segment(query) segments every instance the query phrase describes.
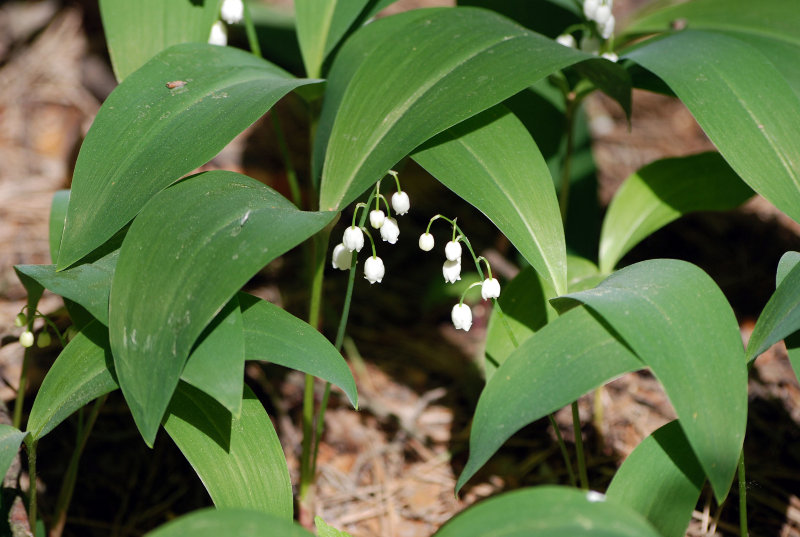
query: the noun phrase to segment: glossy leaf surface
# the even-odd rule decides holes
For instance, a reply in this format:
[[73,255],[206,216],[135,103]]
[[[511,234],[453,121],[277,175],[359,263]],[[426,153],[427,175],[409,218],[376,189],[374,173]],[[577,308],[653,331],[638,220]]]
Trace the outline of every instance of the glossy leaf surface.
[[0,471],[4,477],[18,453],[19,448],[27,433],[21,431],[10,425],[4,424],[0,424]]
[[[262,115],[279,99],[296,87],[312,82],[306,79],[297,79],[273,65],[241,50],[202,44],[186,44],[173,47],[159,54],[115,89],[102,106],[82,146],[76,164],[63,241],[57,265],[60,271],[74,263],[103,243],[133,218],[151,197],[181,177],[213,158],[228,142]],[[186,85],[168,89],[166,83],[182,80]]]
[[265,528],[269,528],[270,535],[285,537],[313,537],[313,535],[295,522],[276,516],[253,510],[224,508],[226,509],[205,509],[196,511],[176,519],[146,534],[147,537],[184,537],[190,535],[194,537],[218,537],[222,535],[229,535],[239,537],[263,537],[265,533]]
[[636,512],[624,506],[604,500],[602,494],[555,486],[543,486],[506,493],[471,507],[456,516],[435,533],[435,537],[581,537],[658,537],[659,533]]
[[253,509],[291,521],[293,510],[292,490],[285,457],[272,423],[264,408],[249,388],[245,388],[242,403],[241,417],[236,418],[206,394],[182,382],[175,393],[163,425],[197,473],[217,507]]
[[647,165],[628,177],[612,199],[605,217],[601,234],[599,260],[600,270],[609,274],[625,253],[650,234],[683,215],[692,211],[709,210],[728,210],[736,207],[753,195],[752,191],[733,171],[719,154],[711,152],[691,156],[660,160]]
[[412,156],[418,163],[447,187],[485,214],[508,238],[533,267],[546,279],[557,295],[565,293],[567,268],[565,239],[558,203],[549,170],[538,148],[522,122],[504,106],[496,106],[451,128],[427,142]]
[[587,392],[624,373],[643,368],[644,364],[610,333],[602,325],[589,311],[579,307],[564,314],[542,328],[519,346],[495,372],[482,392],[476,408],[470,436],[470,448],[469,459],[455,486],[457,491],[478,471],[507,439],[524,426],[574,401]]
[[[330,133],[322,176],[320,208],[340,210],[385,174],[387,170],[416,147],[438,133],[498,103],[553,72],[592,57],[527,30],[492,12],[474,8],[429,10],[413,19],[389,17],[367,26],[374,27],[370,35],[383,38],[378,42],[372,41],[372,50],[355,69],[352,65],[330,73],[330,83],[342,85],[333,76],[352,75],[343,82],[348,84],[340,102],[336,98],[325,106],[336,109],[336,120]],[[384,28],[392,38],[377,33]],[[342,52],[347,62],[355,60]],[[386,91],[374,91],[379,86]]]
[[104,30],[112,63],[117,80],[121,81],[158,53],[172,45],[189,42],[207,43],[212,25],[219,17],[219,11],[222,0],[139,0],[132,2],[125,0],[99,0]]
[[215,171],[200,174],[180,182],[156,196],[133,223],[122,246],[112,286],[109,314],[110,341],[119,382],[135,420],[147,443],[151,444],[193,344],[214,316],[249,279],[265,265],[318,231],[331,220],[333,213],[301,212],[275,191],[252,179],[232,172]]
[[741,40],[718,33],[685,30],[661,39],[655,39],[625,55],[664,80],[687,107],[729,164],[745,182],[796,221],[800,221],[800,147],[795,141],[800,137],[800,100],[777,67],[760,51]]
[[705,480],[705,475],[677,421],[671,421],[643,440],[625,460],[614,476],[606,493],[608,501],[629,507],[642,515],[665,537],[684,537]]
[[570,294],[553,301],[554,306],[562,311],[576,301],[584,304],[599,314],[650,369],[661,383],[675,409],[687,438],[708,477],[717,498],[721,501],[726,496],[736,469],[744,437],[747,413],[747,373],[738,324],[731,308],[721,291],[708,275],[696,266],[682,261],[661,259],[637,263],[616,272],[594,289]]
[[352,405],[356,408],[358,400],[355,382],[351,371],[342,356],[328,340],[319,332],[306,323],[282,309],[266,301],[241,292],[238,296],[241,304],[245,342],[245,355],[247,360],[264,360],[310,374],[336,385],[344,391]]
[[49,249],[52,262],[55,263],[57,259],[66,218],[70,194],[70,190],[60,190],[54,193],[51,205],[49,220]]

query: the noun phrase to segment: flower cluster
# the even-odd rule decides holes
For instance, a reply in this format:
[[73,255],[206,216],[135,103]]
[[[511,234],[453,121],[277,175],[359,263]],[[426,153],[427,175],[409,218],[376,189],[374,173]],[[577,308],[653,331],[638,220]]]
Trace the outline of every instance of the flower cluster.
[[470,307],[464,303],[464,296],[468,290],[476,286],[481,286],[481,295],[484,300],[495,299],[500,296],[500,286],[498,280],[492,277],[491,268],[487,260],[482,256],[476,257],[468,240],[456,224],[455,220],[451,220],[441,215],[436,215],[431,219],[425,232],[419,237],[419,248],[424,251],[431,251],[435,243],[434,238],[430,231],[431,224],[436,220],[441,218],[451,223],[452,227],[452,238],[445,246],[445,259],[442,270],[443,276],[446,283],[454,283],[461,279],[462,256],[463,252],[462,243],[466,245],[482,277],[482,272],[480,266],[480,260],[485,263],[488,276],[481,281],[473,283],[464,291],[458,304],[453,307],[451,313],[451,319],[456,329],[469,330],[472,325],[472,312]]
[[14,323],[17,328],[26,328],[20,335],[19,342],[22,347],[29,348],[36,342],[39,348],[44,348],[50,346],[52,339],[46,325],[37,338],[32,331],[33,320],[39,317],[44,319],[48,323],[55,329],[54,325],[44,316],[37,311],[31,320],[24,313],[20,312],[16,317]]
[[[584,51],[600,56],[608,60],[616,62],[619,58],[612,50],[612,41],[616,21],[612,12],[613,0],[583,0],[583,13],[586,19],[586,23],[571,26],[555,39],[561,45],[573,48],[579,48]],[[572,32],[580,30],[582,36],[579,46]]]
[[[385,272],[385,267],[381,258],[377,256],[374,242],[368,229],[362,225],[356,226],[356,219],[359,209],[367,210],[370,204],[358,203],[354,212],[351,225],[344,231],[342,242],[333,249],[332,264],[333,268],[347,270],[352,267],[353,252],[359,252],[365,244],[365,232],[371,243],[372,249],[372,256],[367,259],[364,266],[364,276],[372,284],[381,282]],[[388,172],[395,180],[398,190],[391,196],[391,209],[386,199],[380,192],[380,181],[376,184],[375,191],[370,201],[374,198],[375,208],[368,213],[371,228],[378,230],[383,241],[393,245],[398,241],[400,233],[399,226],[396,219],[391,216],[392,209],[397,215],[405,215],[410,210],[410,201],[407,193],[402,190],[396,172],[392,170]],[[386,209],[386,214],[380,207],[382,201]]]
[[217,20],[212,27],[209,36],[208,43],[214,45],[223,46],[227,45],[227,27],[225,23],[230,24],[235,24],[241,22],[244,16],[244,5],[243,0],[224,0],[220,10],[220,16],[221,20]]

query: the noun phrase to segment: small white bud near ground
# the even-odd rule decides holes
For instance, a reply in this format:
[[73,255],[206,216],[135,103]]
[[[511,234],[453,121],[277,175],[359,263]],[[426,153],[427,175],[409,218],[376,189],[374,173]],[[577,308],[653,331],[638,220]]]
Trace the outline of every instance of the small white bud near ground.
[[576,48],[577,44],[575,38],[570,34],[563,34],[556,37],[556,42],[566,47],[571,48]]
[[427,232],[420,235],[419,242],[419,246],[421,250],[426,251],[431,251],[434,246],[434,238],[432,234]]
[[344,231],[342,244],[350,251],[356,251],[360,252],[364,245],[364,235],[362,230],[355,226],[350,226]]
[[391,217],[387,217],[383,223],[380,229],[380,233],[383,241],[391,244],[395,244],[397,242],[400,232],[396,219]]
[[386,217],[382,210],[375,209],[370,212],[369,215],[370,224],[373,229],[380,229],[383,225],[385,221]]
[[471,327],[472,323],[472,313],[471,309],[468,305],[461,303],[454,306],[451,312],[451,319],[456,329],[461,329],[468,332]]
[[48,347],[51,343],[51,337],[48,332],[44,331],[45,332],[40,333],[37,339],[37,346],[40,348],[44,348]]
[[26,325],[27,323],[27,319],[25,314],[23,313],[19,313],[16,317],[14,323],[15,327],[22,327]]
[[446,283],[454,283],[461,279],[460,273],[461,271],[461,264],[460,257],[457,261],[447,260],[443,265],[443,275]]
[[32,332],[26,329],[20,336],[19,341],[23,347],[28,348],[32,346],[34,342],[34,336]]
[[221,7],[221,18],[229,24],[239,23],[243,19],[244,11],[243,0],[224,0],[224,1]]
[[601,55],[601,57],[605,59],[616,63],[619,59],[618,55],[612,52],[606,52]]
[[495,278],[488,278],[483,281],[481,288],[481,294],[483,299],[486,300],[496,298],[498,298],[500,294],[500,286],[499,281]]
[[456,241],[449,241],[445,247],[445,251],[446,257],[449,261],[453,261],[460,260],[462,253],[462,248],[460,243]]
[[209,44],[214,45],[223,46],[227,45],[227,28],[222,21],[216,21],[212,27],[210,33],[208,41]]
[[410,206],[410,202],[409,197],[407,193],[403,191],[399,192],[395,192],[392,196],[391,201],[392,207],[396,214],[400,215],[404,215],[409,212]]
[[333,268],[341,270],[347,270],[351,268],[352,264],[352,252],[343,244],[341,243],[336,245],[333,251],[332,258],[332,264]]
[[366,259],[364,270],[365,278],[372,284],[381,282],[383,277],[385,274],[385,269],[383,261],[378,256],[372,256]]

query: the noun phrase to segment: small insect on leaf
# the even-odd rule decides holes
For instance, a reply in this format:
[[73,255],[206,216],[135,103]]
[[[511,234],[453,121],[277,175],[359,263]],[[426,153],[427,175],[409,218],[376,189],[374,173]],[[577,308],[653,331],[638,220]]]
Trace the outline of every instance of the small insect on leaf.
[[168,89],[176,89],[184,87],[187,83],[186,81],[178,80],[174,81],[172,81],[165,84]]

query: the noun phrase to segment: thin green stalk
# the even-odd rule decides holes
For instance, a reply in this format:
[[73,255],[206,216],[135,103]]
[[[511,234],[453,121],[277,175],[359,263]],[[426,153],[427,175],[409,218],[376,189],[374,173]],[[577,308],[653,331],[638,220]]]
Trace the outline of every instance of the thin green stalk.
[[[24,404],[25,394],[27,386],[28,369],[31,358],[31,351],[32,347],[27,347],[24,351],[23,362],[15,404],[13,419],[13,426],[18,429],[21,429],[22,412]],[[27,328],[32,331],[32,327]]]
[[245,0],[244,5],[244,20],[246,32],[250,49],[253,54],[260,58],[263,58],[255,29],[247,2]]
[[575,433],[576,455],[577,453],[578,468],[581,484],[581,488],[587,490],[589,489],[589,484],[582,438],[578,405],[577,401],[572,403],[571,408],[572,408],[573,426]]
[[36,464],[36,452],[38,441],[30,439],[33,438],[29,435],[26,439],[27,450],[28,454],[29,486],[29,500],[28,515],[31,531],[34,537],[36,537],[37,498],[36,481],[37,481]]
[[745,471],[744,450],[742,450],[739,461],[738,470],[738,481],[739,503],[740,535],[746,537],[750,534],[748,533],[747,512],[746,487]]
[[269,115],[272,121],[276,135],[276,139],[283,158],[286,170],[286,174],[289,185],[292,201],[298,208],[302,208],[302,195],[297,175],[291,157],[281,124],[276,112],[273,108]]
[[577,481],[565,443],[561,434],[560,429],[553,415],[554,414],[548,414],[549,421],[555,432],[562,456],[563,457],[568,474],[571,487],[577,487]]
[[574,121],[575,111],[577,107],[577,101],[573,93],[570,93],[565,96],[566,104],[565,114],[566,132],[566,150],[562,169],[559,200],[559,206],[563,223],[566,223],[568,203],[569,203],[571,168],[571,162],[574,149]]

